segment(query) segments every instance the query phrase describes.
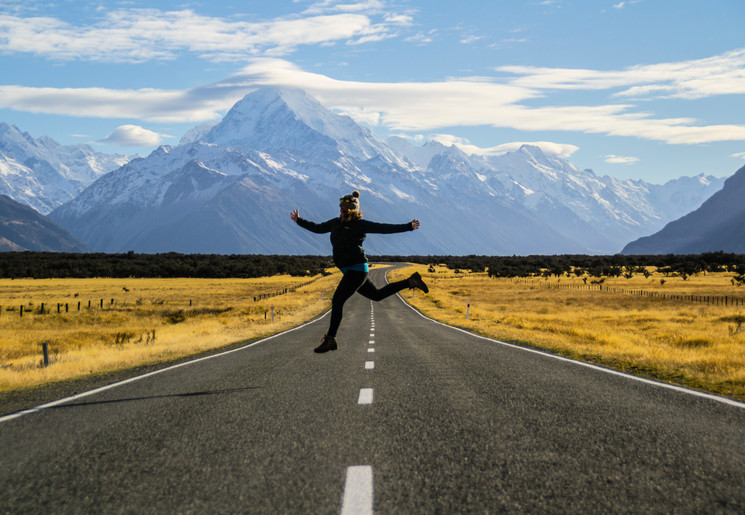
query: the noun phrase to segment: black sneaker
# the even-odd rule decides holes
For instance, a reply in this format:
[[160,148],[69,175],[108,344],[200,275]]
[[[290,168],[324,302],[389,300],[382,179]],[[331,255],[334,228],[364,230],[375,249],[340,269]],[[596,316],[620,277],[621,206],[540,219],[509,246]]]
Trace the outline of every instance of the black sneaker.
[[329,336],[325,335],[321,345],[314,349],[314,352],[319,353],[323,353],[328,351],[337,350],[337,343],[334,337]]
[[418,288],[426,293],[430,292],[427,286],[422,279],[421,275],[417,271],[415,273],[411,275],[409,279],[408,278],[410,288]]

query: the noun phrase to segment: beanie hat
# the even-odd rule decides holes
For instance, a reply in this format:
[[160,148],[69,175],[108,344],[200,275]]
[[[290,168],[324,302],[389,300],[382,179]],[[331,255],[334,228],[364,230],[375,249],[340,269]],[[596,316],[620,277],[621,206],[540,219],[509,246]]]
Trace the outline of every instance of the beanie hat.
[[347,209],[351,211],[355,211],[359,210],[359,199],[360,193],[356,190],[350,195],[346,195],[341,197],[339,206]]

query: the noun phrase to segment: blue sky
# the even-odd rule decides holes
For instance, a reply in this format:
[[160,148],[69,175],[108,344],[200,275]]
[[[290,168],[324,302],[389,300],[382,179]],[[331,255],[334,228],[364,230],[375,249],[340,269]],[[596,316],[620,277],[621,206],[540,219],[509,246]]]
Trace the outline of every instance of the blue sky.
[[458,145],[472,153],[501,153],[533,142],[599,174],[659,183],[685,175],[728,176],[745,164],[745,4],[742,0],[541,0],[530,1],[348,0],[198,1],[132,0],[119,2],[0,0],[0,119],[36,136],[48,135],[62,144],[87,143],[102,152],[147,154],[160,144],[175,145],[186,131],[201,123],[218,121],[235,102],[259,85],[300,86],[336,112],[350,115],[383,138],[400,134],[419,144],[431,139]]

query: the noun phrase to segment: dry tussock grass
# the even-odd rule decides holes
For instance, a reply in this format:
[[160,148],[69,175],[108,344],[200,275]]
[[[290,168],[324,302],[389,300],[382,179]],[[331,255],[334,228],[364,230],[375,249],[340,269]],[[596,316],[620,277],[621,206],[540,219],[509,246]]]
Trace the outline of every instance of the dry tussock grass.
[[[256,279],[82,279],[0,280],[0,391],[20,388],[60,380],[174,359],[248,339],[266,336],[293,327],[329,309],[331,297],[340,277],[338,272],[325,277],[303,278],[284,276]],[[51,366],[42,367],[42,341],[49,344]],[[294,292],[254,301],[254,297],[299,286]],[[46,315],[39,313],[43,302]],[[271,320],[271,305],[276,318]],[[19,316],[22,305],[25,313]]]
[[[745,306],[718,305],[610,292],[608,288],[664,293],[671,295],[734,296],[745,299],[745,291],[732,285],[731,274],[720,273],[695,276],[684,280],[679,277],[665,277],[657,273],[644,277],[605,279],[603,291],[587,291],[582,278],[493,279],[484,274],[456,273],[441,266],[429,272],[428,267],[416,265],[430,288],[430,293],[403,294],[405,299],[428,316],[500,340],[526,343],[555,351],[568,356],[687,386],[745,399]],[[391,280],[408,275],[413,271],[409,268],[394,272]],[[470,302],[468,321],[465,313]]]

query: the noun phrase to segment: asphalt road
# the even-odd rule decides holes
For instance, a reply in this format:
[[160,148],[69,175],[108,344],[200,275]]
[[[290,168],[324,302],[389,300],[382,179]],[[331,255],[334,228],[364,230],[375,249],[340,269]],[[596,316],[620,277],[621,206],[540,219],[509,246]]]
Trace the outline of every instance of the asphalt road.
[[[146,513],[327,513],[375,511],[381,513],[593,512],[745,513],[745,405],[725,402],[659,386],[481,338],[426,320],[396,297],[374,304],[358,295],[349,300],[338,339],[340,349],[320,356],[312,352],[326,330],[328,318],[230,353],[181,366],[10,419],[0,418],[0,512],[18,513],[105,512]],[[373,273],[375,283],[383,283],[381,272]]]

